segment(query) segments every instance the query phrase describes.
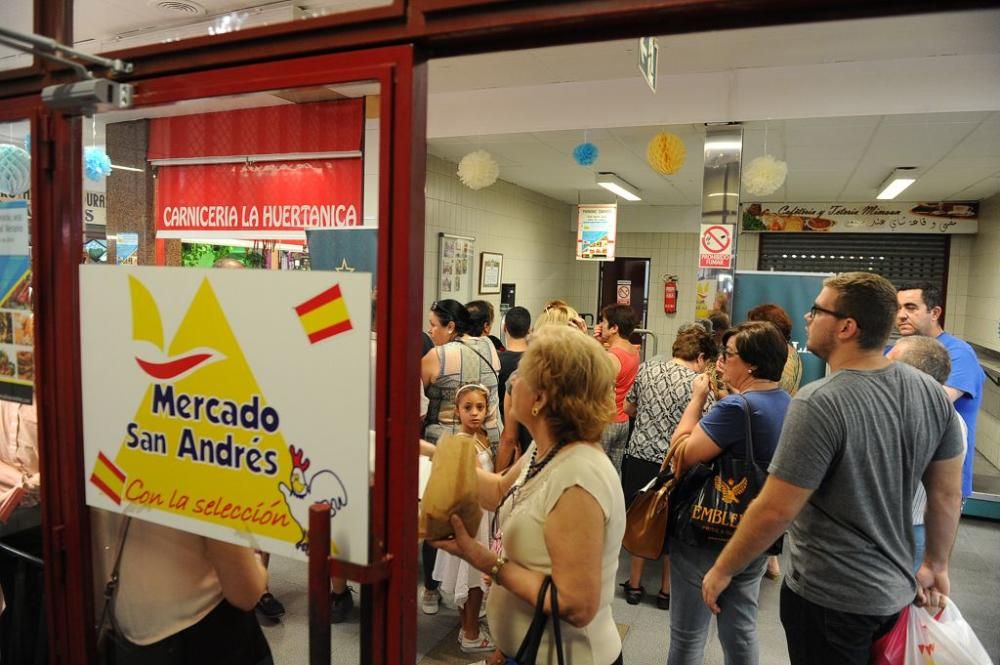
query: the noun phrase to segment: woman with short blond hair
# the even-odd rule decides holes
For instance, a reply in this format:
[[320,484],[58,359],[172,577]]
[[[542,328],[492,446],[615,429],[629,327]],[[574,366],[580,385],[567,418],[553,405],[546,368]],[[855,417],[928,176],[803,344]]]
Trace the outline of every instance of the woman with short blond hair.
[[[519,364],[518,377],[513,386],[512,407],[517,419],[529,429],[535,442],[505,476],[480,472],[480,503],[486,510],[498,510],[498,521],[503,534],[503,551],[499,556],[473,539],[455,516],[456,539],[433,544],[459,556],[495,579],[486,608],[496,645],[509,657],[515,654],[531,622],[537,597],[545,576],[550,574],[558,593],[563,645],[568,661],[576,665],[621,665],[621,641],[611,612],[620,547],[625,527],[624,499],[616,471],[600,445],[601,432],[614,415],[613,389],[616,372],[610,359],[598,342],[566,326],[545,326],[536,330]],[[555,662],[552,624],[548,623],[539,654],[538,662]]]

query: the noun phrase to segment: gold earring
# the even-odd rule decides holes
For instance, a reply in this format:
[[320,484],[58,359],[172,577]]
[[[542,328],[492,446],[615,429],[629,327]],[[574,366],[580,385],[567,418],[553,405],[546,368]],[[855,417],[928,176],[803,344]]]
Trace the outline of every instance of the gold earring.
[[533,406],[531,410],[531,414],[536,417],[539,413],[539,409],[537,406]]

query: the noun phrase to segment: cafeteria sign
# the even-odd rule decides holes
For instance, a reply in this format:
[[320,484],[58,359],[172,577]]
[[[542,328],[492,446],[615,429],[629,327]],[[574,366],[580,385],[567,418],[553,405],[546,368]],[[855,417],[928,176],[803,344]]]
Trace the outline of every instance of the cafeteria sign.
[[318,501],[332,506],[331,551],[350,562],[368,562],[369,370],[370,275],[363,273],[236,271],[133,267],[80,266],[83,364],[86,503],[197,534],[305,560],[309,506]]
[[973,201],[915,202],[880,201],[872,203],[826,203],[746,204],[742,205],[742,232],[783,232],[886,233],[925,233],[970,234],[977,233],[979,204]]

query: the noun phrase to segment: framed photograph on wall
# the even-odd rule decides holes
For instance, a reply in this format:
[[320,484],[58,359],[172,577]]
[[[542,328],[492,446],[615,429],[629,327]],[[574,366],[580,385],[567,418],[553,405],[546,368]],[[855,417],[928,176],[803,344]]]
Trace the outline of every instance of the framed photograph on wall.
[[473,270],[475,237],[439,233],[438,299],[454,299],[464,304],[472,300],[474,275]]
[[498,294],[501,290],[501,284],[503,260],[503,255],[498,253],[481,252],[480,257],[480,275],[479,294]]

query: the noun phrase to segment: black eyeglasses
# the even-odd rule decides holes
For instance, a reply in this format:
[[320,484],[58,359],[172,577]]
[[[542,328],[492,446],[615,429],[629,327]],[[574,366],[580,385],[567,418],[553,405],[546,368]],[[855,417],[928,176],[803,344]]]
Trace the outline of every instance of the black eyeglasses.
[[738,351],[729,350],[728,348],[724,347],[721,351],[721,355],[723,359],[726,359],[733,356],[739,357]]
[[837,311],[824,308],[814,304],[809,311],[809,315],[810,319],[815,318],[818,313],[824,313],[839,319],[850,318],[846,315]]

